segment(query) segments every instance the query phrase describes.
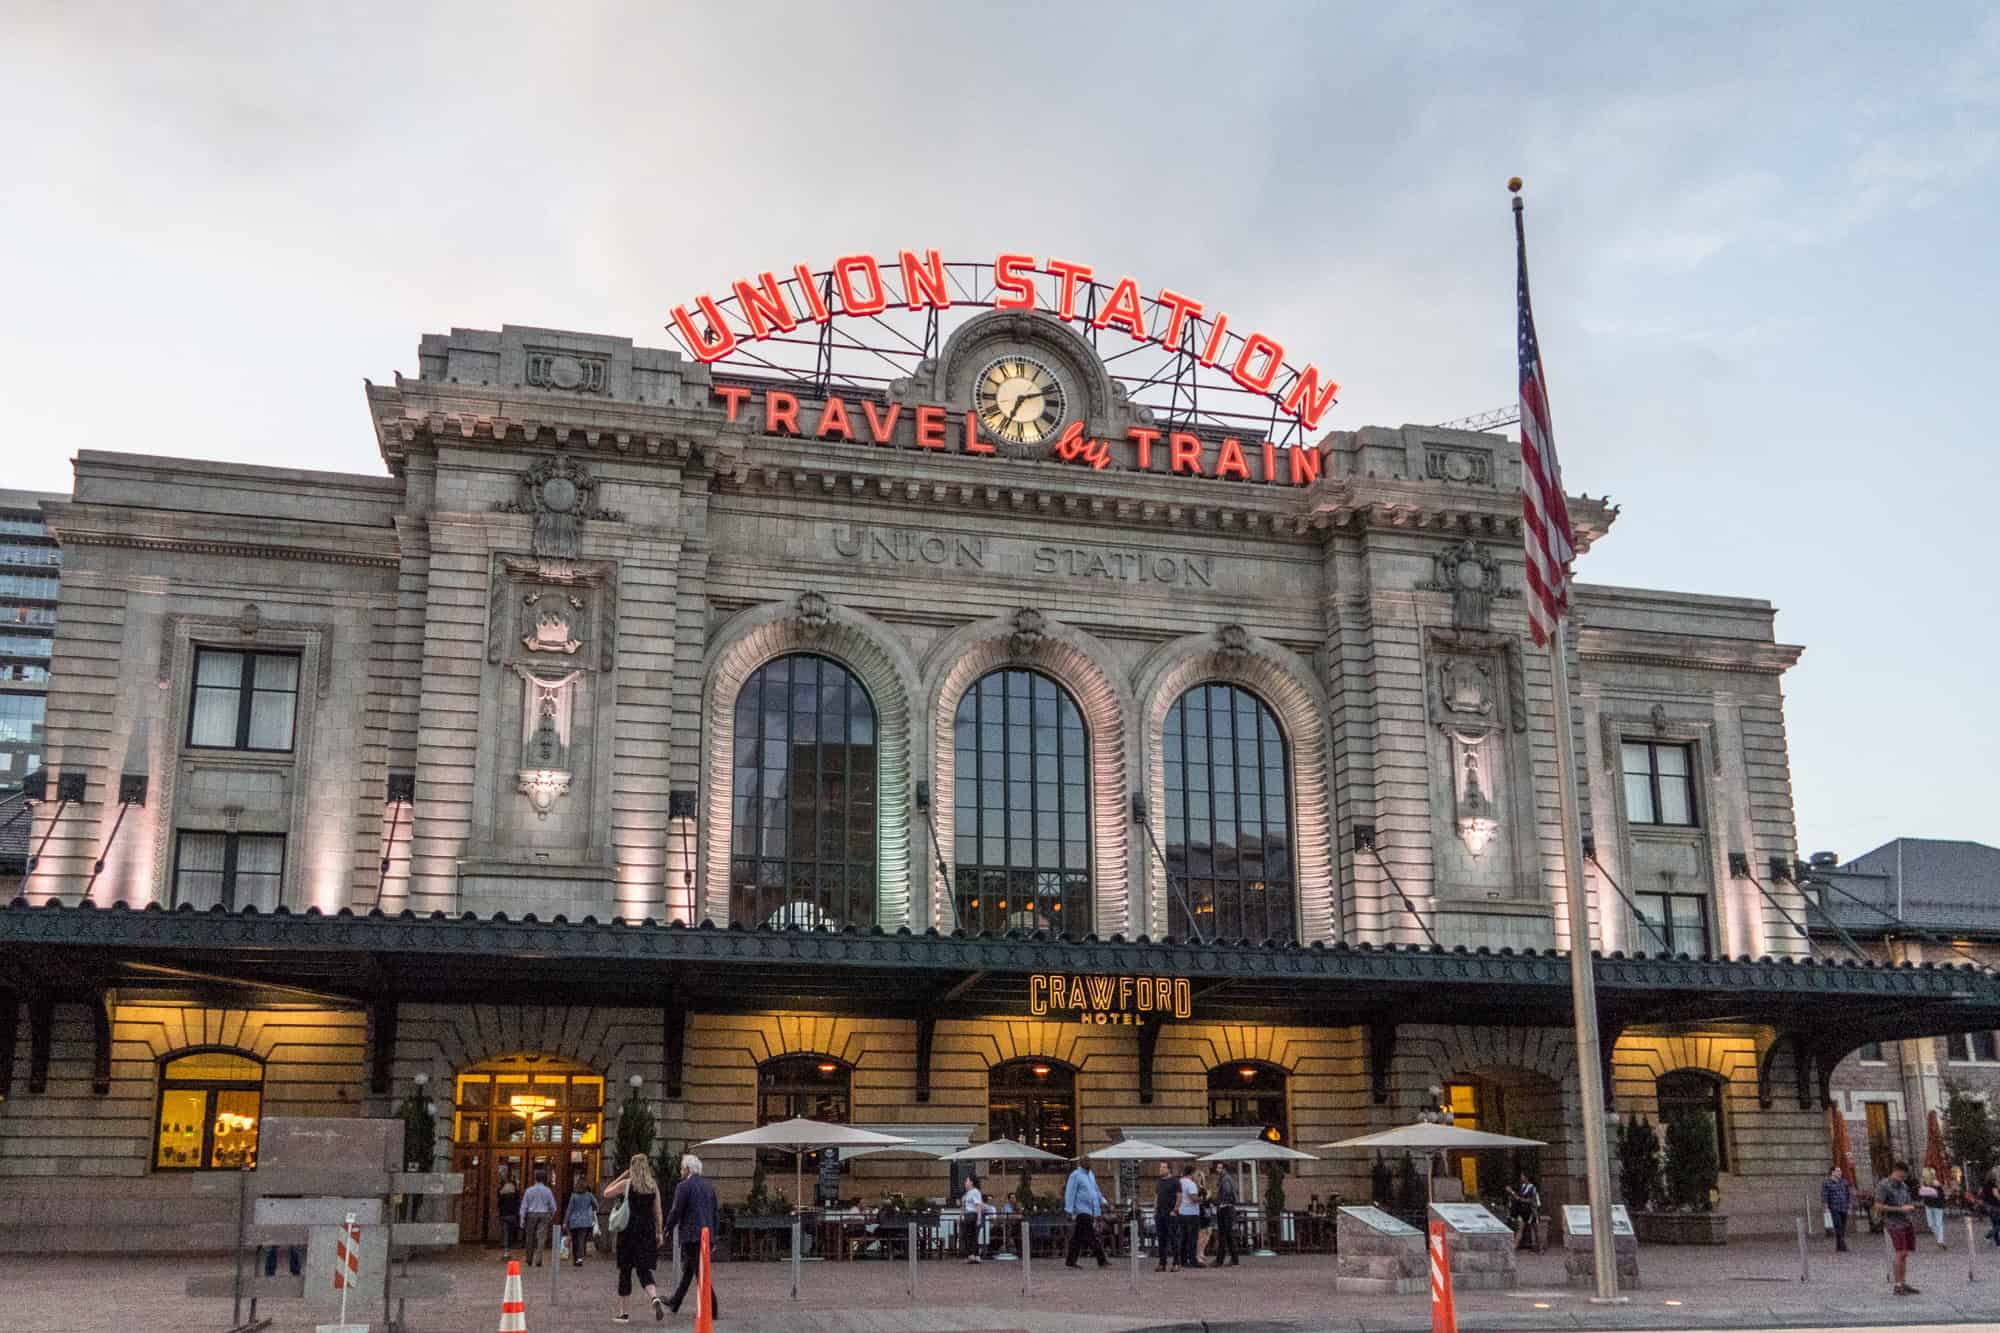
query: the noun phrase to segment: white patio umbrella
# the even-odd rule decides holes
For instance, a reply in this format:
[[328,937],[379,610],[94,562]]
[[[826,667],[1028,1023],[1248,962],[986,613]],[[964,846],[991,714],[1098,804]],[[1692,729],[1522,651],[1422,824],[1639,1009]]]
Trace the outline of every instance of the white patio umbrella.
[[1058,1155],[1011,1139],[1003,1138],[982,1144],[974,1145],[947,1155],[940,1159],[947,1161],[986,1161],[999,1160],[1022,1161],[1056,1161],[1065,1160]]
[[699,1147],[741,1146],[774,1148],[793,1152],[795,1160],[795,1186],[792,1235],[792,1299],[798,1299],[801,1251],[800,1222],[802,1215],[802,1160],[805,1152],[830,1147],[889,1147],[908,1143],[906,1138],[805,1118],[794,1118],[705,1141]]
[[[1468,1129],[1445,1123],[1419,1122],[1414,1124],[1320,1145],[1328,1149],[1418,1149],[1428,1153],[1440,1150],[1474,1150],[1490,1148],[1531,1147],[1547,1146],[1544,1141]],[[1427,1155],[1426,1188],[1426,1205],[1431,1201],[1432,1185],[1430,1160]]]
[[886,1147],[906,1144],[909,1140],[903,1137],[803,1118],[794,1118],[705,1141],[699,1147],[768,1147],[792,1152],[795,1159],[794,1211],[802,1207],[802,1161],[804,1153],[825,1148],[858,1147]]
[[[1203,1162],[1220,1163],[1234,1163],[1246,1167],[1253,1163],[1270,1161],[1320,1160],[1313,1154],[1292,1148],[1260,1138],[1231,1146],[1198,1159]],[[1259,1175],[1253,1169],[1250,1176],[1251,1184],[1249,1202],[1254,1209],[1258,1202]],[[1252,1253],[1256,1257],[1276,1257],[1267,1241]]]
[[1084,1154],[1093,1160],[1133,1160],[1137,1161],[1160,1160],[1172,1160],[1194,1157],[1193,1153],[1140,1140],[1126,1139]]

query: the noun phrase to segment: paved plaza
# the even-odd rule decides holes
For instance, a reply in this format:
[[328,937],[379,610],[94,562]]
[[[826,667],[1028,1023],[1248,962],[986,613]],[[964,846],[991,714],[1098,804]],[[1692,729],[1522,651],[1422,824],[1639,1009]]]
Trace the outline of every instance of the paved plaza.
[[[927,1262],[919,1266],[917,1300],[907,1293],[907,1264],[869,1261],[804,1265],[800,1300],[790,1300],[788,1264],[732,1263],[717,1266],[725,1327],[779,1333],[845,1333],[849,1330],[1011,1330],[1089,1333],[1168,1327],[1192,1330],[1428,1330],[1428,1298],[1337,1295],[1330,1256],[1287,1256],[1246,1262],[1239,1268],[1164,1275],[1143,1264],[1135,1294],[1124,1264],[1068,1272],[1056,1261],[1037,1261],[1025,1296],[1020,1263]],[[1514,1292],[1464,1292],[1458,1299],[1462,1329],[1710,1328],[2000,1321],[2000,1249],[1980,1249],[1978,1282],[1968,1282],[1965,1250],[1919,1252],[1910,1277],[1922,1294],[1898,1299],[1887,1294],[1879,1237],[1863,1237],[1854,1252],[1837,1256],[1822,1244],[1811,1252],[1811,1282],[1801,1283],[1796,1246],[1777,1242],[1740,1242],[1718,1249],[1647,1247],[1641,1253],[1644,1286],[1621,1307],[1596,1307],[1582,1290],[1565,1286],[1561,1254],[1521,1255],[1521,1285]],[[17,1259],[0,1280],[0,1309],[6,1329],[53,1333],[220,1333],[229,1327],[230,1302],[183,1296],[187,1275],[228,1272],[227,1259]],[[504,1268],[496,1253],[467,1249],[423,1267],[449,1273],[455,1293],[447,1300],[410,1303],[407,1324],[413,1333],[489,1333],[498,1327]],[[615,1269],[596,1260],[580,1270],[562,1268],[553,1304],[546,1267],[528,1271],[525,1283],[529,1333],[609,1329]],[[313,1323],[296,1301],[279,1301],[259,1310],[275,1316],[272,1333],[310,1333]],[[632,1328],[656,1327],[649,1313],[636,1308]],[[691,1326],[691,1302],[668,1328]]]

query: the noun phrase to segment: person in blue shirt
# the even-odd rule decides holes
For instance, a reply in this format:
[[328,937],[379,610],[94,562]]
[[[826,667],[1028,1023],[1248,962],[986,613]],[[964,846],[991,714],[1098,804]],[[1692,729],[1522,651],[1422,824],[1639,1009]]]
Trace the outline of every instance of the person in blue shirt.
[[1065,1186],[1064,1210],[1072,1219],[1072,1230],[1067,1249],[1065,1267],[1079,1268],[1079,1256],[1087,1244],[1101,1269],[1109,1263],[1097,1232],[1097,1219],[1105,1204],[1095,1177],[1079,1158],[1074,1164]]
[[519,1218],[526,1237],[527,1264],[533,1266],[543,1262],[545,1247],[553,1248],[554,1224],[558,1202],[548,1184],[546,1169],[536,1168],[531,1186],[522,1194],[519,1206]]

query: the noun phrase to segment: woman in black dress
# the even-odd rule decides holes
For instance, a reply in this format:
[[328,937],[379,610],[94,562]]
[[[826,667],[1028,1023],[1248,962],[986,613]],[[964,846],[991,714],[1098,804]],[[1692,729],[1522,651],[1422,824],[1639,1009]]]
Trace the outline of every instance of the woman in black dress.
[[656,1321],[664,1321],[667,1309],[657,1290],[655,1275],[659,1238],[663,1228],[663,1213],[658,1182],[649,1158],[638,1153],[631,1158],[626,1171],[603,1188],[603,1196],[607,1204],[622,1197],[629,1201],[627,1223],[617,1236],[616,1253],[618,1268],[618,1309],[613,1322],[630,1322],[628,1307],[635,1277],[652,1304]]

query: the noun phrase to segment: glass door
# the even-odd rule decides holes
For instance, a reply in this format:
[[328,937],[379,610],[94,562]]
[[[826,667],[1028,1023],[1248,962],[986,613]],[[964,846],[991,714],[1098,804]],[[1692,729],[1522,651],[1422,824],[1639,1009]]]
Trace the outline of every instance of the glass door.
[[454,1168],[466,1174],[461,1225],[465,1240],[498,1245],[503,1237],[499,1217],[503,1180],[511,1180],[515,1199],[533,1183],[537,1170],[544,1173],[562,1211],[578,1179],[594,1190],[600,1181],[605,1084],[602,1076],[551,1056],[521,1055],[462,1070],[456,1079],[453,1128]]

